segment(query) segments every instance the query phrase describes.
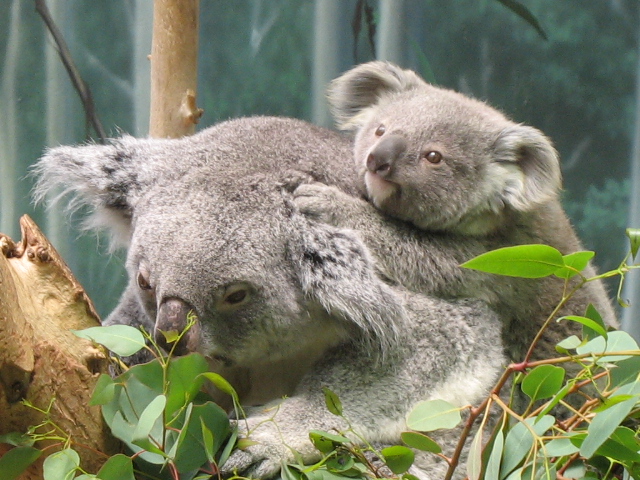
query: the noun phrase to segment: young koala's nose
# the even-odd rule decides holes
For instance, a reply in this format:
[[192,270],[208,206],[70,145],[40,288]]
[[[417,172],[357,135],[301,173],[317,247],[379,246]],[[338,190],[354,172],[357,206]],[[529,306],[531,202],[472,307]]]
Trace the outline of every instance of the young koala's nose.
[[406,151],[407,147],[407,142],[404,137],[397,135],[389,135],[385,137],[372,149],[367,158],[366,166],[369,171],[377,174],[383,177],[388,176],[391,172],[393,166],[398,159],[402,157]]
[[169,352],[173,348],[174,355],[184,355],[189,352],[188,344],[189,334],[184,335],[178,343],[174,347],[172,343],[167,342],[166,337],[161,331],[168,332],[172,331],[180,333],[186,328],[188,321],[188,313],[194,309],[190,305],[180,299],[170,298],[162,302],[158,311],[155,325],[154,338],[157,344],[166,351]]

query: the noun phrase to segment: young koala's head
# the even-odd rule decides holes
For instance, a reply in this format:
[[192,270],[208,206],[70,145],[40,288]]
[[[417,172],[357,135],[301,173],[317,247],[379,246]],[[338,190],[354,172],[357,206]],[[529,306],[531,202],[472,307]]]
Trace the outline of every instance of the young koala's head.
[[[281,174],[272,167],[287,154],[282,145],[267,141],[272,131],[290,126],[278,120],[244,119],[214,127],[195,136],[177,140],[121,138],[107,145],[53,148],[47,152],[34,169],[38,177],[35,197],[40,198],[53,191],[71,194],[71,203],[90,207],[88,227],[110,230],[118,244],[127,248],[129,283],[120,303],[106,321],[110,324],[143,325],[154,331],[157,343],[165,344],[161,331],[183,331],[192,312],[198,320],[178,347],[180,353],[196,351],[229,365],[248,366],[281,359],[345,342],[360,341],[383,353],[395,342],[395,320],[403,318],[403,306],[395,293],[375,277],[367,251],[357,238],[327,225],[314,225],[294,209],[281,177],[291,178],[291,171]],[[246,141],[250,136],[263,138],[263,143]]]
[[329,100],[339,128],[356,131],[354,152],[356,164],[371,201],[380,209],[392,216],[410,222],[423,229],[478,235],[491,233],[502,226],[509,211],[528,212],[557,197],[561,184],[561,176],[557,154],[550,142],[539,130],[512,122],[501,113],[484,103],[455,92],[430,85],[413,72],[388,63],[376,61],[360,65],[333,81],[329,89]]

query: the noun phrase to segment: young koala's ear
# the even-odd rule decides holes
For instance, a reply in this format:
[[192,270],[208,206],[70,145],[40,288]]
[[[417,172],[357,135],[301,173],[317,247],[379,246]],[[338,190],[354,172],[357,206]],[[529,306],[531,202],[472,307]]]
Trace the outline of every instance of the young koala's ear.
[[360,125],[363,110],[375,104],[384,96],[391,93],[399,92],[427,85],[415,72],[402,69],[388,62],[374,61],[357,66],[331,82],[328,91],[328,98],[332,113],[339,128],[346,130],[353,130]]
[[548,138],[538,130],[532,127],[521,125],[514,125],[504,129],[499,135],[493,147],[493,161],[491,165],[494,171],[489,174],[494,178],[503,179],[500,183],[500,200],[505,204],[518,211],[527,211],[546,201],[556,197],[560,191],[562,183],[558,155]]
[[358,336],[367,350],[374,356],[384,357],[397,348],[399,326],[406,316],[401,297],[375,275],[371,260],[365,246],[352,232],[300,219],[296,233],[296,238],[290,243],[289,254],[297,272],[302,291],[311,300],[316,302],[330,314],[348,323],[348,328],[359,332]]
[[[62,197],[71,196],[66,209],[71,212],[87,205],[92,211],[84,223],[84,228],[98,230],[106,229],[112,234],[111,247],[129,244],[132,211],[137,195],[137,176],[132,153],[123,141],[115,140],[109,145],[63,146],[49,149],[32,169],[32,174],[37,177],[32,196],[36,203],[46,201],[50,204],[56,204]],[[123,140],[134,140],[126,136]]]

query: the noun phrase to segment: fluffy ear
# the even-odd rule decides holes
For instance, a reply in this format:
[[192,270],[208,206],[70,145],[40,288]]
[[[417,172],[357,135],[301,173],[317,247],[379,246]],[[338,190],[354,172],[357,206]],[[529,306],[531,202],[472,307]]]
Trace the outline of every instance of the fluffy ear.
[[320,305],[329,313],[356,328],[349,328],[361,333],[357,335],[368,351],[383,358],[390,352],[395,351],[400,324],[406,319],[401,297],[375,275],[371,260],[365,246],[351,231],[337,229],[323,224],[314,224],[300,218],[296,230],[296,237],[290,244],[291,259],[296,268],[301,287],[306,296]]
[[388,62],[374,61],[357,66],[331,82],[328,91],[328,99],[334,117],[339,128],[346,130],[351,130],[357,128],[359,124],[359,117],[364,109],[376,104],[381,97],[390,93],[399,92],[427,85],[415,72],[402,69]]
[[137,174],[133,164],[133,154],[126,141],[134,139],[126,137],[109,145],[64,146],[48,149],[31,171],[37,177],[33,193],[34,200],[39,203],[46,199],[49,204],[54,204],[67,195],[71,197],[67,206],[68,211],[74,211],[84,206],[89,206],[91,212],[84,225],[87,229],[108,229],[113,236],[112,248],[119,244],[127,246],[130,236],[132,210],[138,195]]
[[549,139],[538,130],[532,127],[521,125],[514,125],[504,129],[499,135],[493,147],[494,159],[493,166],[496,170],[490,174],[495,178],[502,178],[501,184],[500,200],[505,204],[516,210],[527,211],[546,201],[556,197],[561,189],[561,174],[558,156]]

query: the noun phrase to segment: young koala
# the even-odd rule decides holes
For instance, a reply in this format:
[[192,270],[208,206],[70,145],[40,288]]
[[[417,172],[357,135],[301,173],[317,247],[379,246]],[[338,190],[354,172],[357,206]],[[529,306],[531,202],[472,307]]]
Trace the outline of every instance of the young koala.
[[[493,385],[504,363],[497,316],[482,301],[437,299],[384,283],[376,274],[367,249],[353,232],[308,220],[294,207],[292,191],[301,183],[318,181],[336,185],[353,195],[357,191],[349,163],[350,142],[333,132],[291,119],[256,117],[225,122],[192,136],[177,140],[121,138],[104,145],[52,148],[35,167],[39,178],[35,193],[40,198],[53,189],[73,196],[72,204],[89,206],[89,227],[108,229],[116,243],[126,247],[129,285],[106,323],[144,325],[154,330],[157,341],[163,345],[161,330],[183,330],[192,311],[198,319],[177,347],[179,353],[200,352],[209,360],[212,369],[230,377],[245,407],[280,400],[274,422],[269,421],[273,413],[252,407],[245,422],[237,422],[243,436],[249,431],[256,444],[234,453],[223,467],[225,472],[266,479],[279,473],[282,462],[296,462],[292,448],[307,462],[317,462],[321,456],[309,440],[309,430],[347,429],[346,423],[326,410],[322,387],[328,387],[341,397],[346,417],[368,443],[398,444],[408,413],[419,400],[441,398],[460,406],[478,403]],[[423,479],[443,478],[447,464],[433,455],[418,460]],[[440,440],[450,448],[457,440],[457,432],[445,431]]]
[[[511,278],[482,274],[459,268],[460,264],[482,253],[502,247],[535,243],[548,244],[566,254],[583,249],[560,205],[561,175],[557,153],[547,138],[535,128],[515,123],[487,104],[429,84],[412,72],[384,62],[370,62],[354,68],[333,81],[329,89],[329,100],[339,128],[355,131],[353,154],[361,187],[372,204],[385,214],[401,221],[393,223],[377,214],[370,205],[329,186],[303,184],[296,193],[298,206],[312,218],[358,230],[376,258],[382,274],[414,291],[448,297],[471,297],[483,299],[498,311],[503,321],[503,340],[510,358],[515,361],[522,360],[533,338],[562,297],[565,282],[553,277],[540,280]],[[601,282],[591,282],[581,289],[559,314],[583,315],[589,303],[593,303],[608,325],[616,325],[614,310]],[[573,322],[554,323],[547,330],[533,358],[553,354],[555,343],[579,329]],[[586,276],[594,275],[593,268],[587,267]]]

